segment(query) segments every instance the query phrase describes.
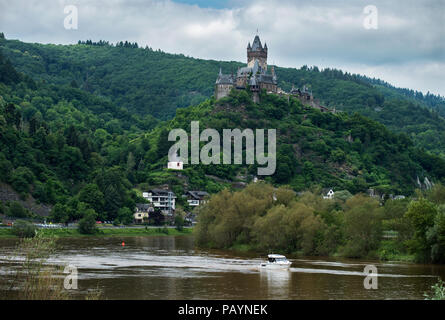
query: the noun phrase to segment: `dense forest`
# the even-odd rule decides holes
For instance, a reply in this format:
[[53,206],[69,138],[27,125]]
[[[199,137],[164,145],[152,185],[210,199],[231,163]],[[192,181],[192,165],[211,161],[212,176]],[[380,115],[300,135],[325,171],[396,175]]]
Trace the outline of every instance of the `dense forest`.
[[[168,184],[179,197],[186,190],[204,190],[215,193],[235,184],[244,185],[254,178],[257,165],[189,165],[179,173],[166,170],[167,153],[171,144],[167,139],[170,128],[183,128],[190,132],[190,121],[199,120],[201,129],[213,128],[221,132],[223,128],[277,128],[277,172],[264,180],[276,185],[289,185],[295,192],[318,186],[358,193],[373,187],[377,192],[409,195],[415,191],[417,178],[445,182],[445,161],[436,153],[442,153],[440,143],[430,147],[422,144],[418,136],[396,127],[402,117],[385,126],[356,112],[326,113],[304,106],[297,99],[261,94],[261,103],[254,104],[248,91],[232,92],[229,97],[216,101],[211,97],[215,75],[220,65],[227,71],[240,64],[199,60],[138,47],[135,43],[123,43],[113,46],[105,42],[94,43],[89,41],[70,46],[30,44],[0,38],[0,108],[0,181],[9,185],[25,199],[31,197],[37,202],[50,204],[52,220],[62,222],[77,220],[87,212],[93,212],[97,218],[121,221],[130,221],[135,204],[142,201],[140,191],[152,186]],[[364,79],[346,75],[327,76],[326,71],[303,69],[279,69],[283,89],[292,82],[301,85],[298,79],[303,72],[306,80],[310,74],[313,91],[320,90],[320,99],[331,94],[334,101],[361,113],[366,110],[358,101],[368,101],[359,95],[373,92],[375,102],[413,111],[411,121],[425,120],[419,127],[426,126],[438,136],[443,120],[437,113],[422,105],[422,99],[405,98],[399,93],[394,93],[394,101]],[[35,217],[34,213],[22,209],[14,202],[0,203],[0,214]],[[179,206],[186,204],[178,197]],[[323,86],[332,87],[329,92]]]
[[207,206],[202,208],[199,213],[199,223],[196,228],[196,241],[199,246],[217,248],[230,248],[292,253],[310,256],[322,256],[337,255],[355,258],[377,258],[381,260],[397,260],[441,263],[445,263],[445,187],[438,185],[425,192],[418,192],[417,199],[387,200],[383,203],[378,199],[359,194],[353,195],[347,191],[337,192],[334,199],[322,199],[316,189],[296,195],[294,191],[285,187],[276,188],[266,183],[252,183],[246,188],[237,192],[224,191],[211,197]]
[[[56,215],[63,214],[58,220],[72,220],[80,218],[85,210],[89,208],[94,209],[101,219],[118,217],[118,212],[131,214],[138,197],[132,190],[132,185],[127,171],[138,165],[148,145],[143,142],[139,145],[130,146],[130,140],[153,128],[158,121],[149,115],[143,117],[130,114],[126,109],[119,108],[106,99],[92,95],[82,90],[68,86],[37,83],[30,78],[16,71],[9,61],[0,55],[0,180],[9,184],[25,199],[30,195],[39,202],[55,205],[53,210]],[[9,206],[1,204],[0,213],[9,213],[9,209],[13,208],[14,203]]]
[[[175,109],[198,104],[212,95],[215,80],[220,66],[225,73],[235,72],[244,63],[196,59],[179,54],[170,54],[147,47],[139,47],[137,43],[121,42],[114,45],[106,41],[93,42],[89,40],[73,45],[30,44],[14,40],[0,39],[0,47],[18,70],[30,76],[35,80],[60,85],[71,85],[98,96],[109,98],[117,105],[139,115],[149,114],[159,119],[171,119],[175,114]],[[303,66],[299,69],[276,67],[279,84],[285,90],[289,90],[294,83],[297,87],[308,86],[319,101],[328,107],[352,113],[358,112],[387,126],[390,130],[407,133],[417,146],[441,155],[445,155],[445,98],[439,96],[417,92],[412,90],[395,88],[383,81],[343,72],[339,70]]]
[[[302,105],[300,100],[262,93],[261,103],[255,104],[247,91],[233,91],[229,96],[214,102],[213,98],[196,106],[178,110],[175,118],[153,132],[160,131],[159,136],[166,135],[167,129],[182,128],[190,133],[190,121],[200,120],[200,129],[215,128],[221,135],[224,128],[256,129],[277,128],[277,168],[274,175],[265,179],[276,184],[287,184],[297,191],[304,190],[316,184],[325,187],[334,187],[338,190],[346,189],[353,193],[365,192],[370,187],[381,193],[394,193],[411,194],[416,187],[417,177],[439,181],[445,177],[445,162],[441,157],[432,155],[416,147],[405,133],[393,133],[379,123],[357,114],[351,115],[344,113],[323,113],[318,110]],[[250,165],[246,167],[222,165],[201,166],[193,170],[202,170],[201,177],[210,176],[226,177],[235,181],[240,174],[254,176],[257,171],[257,165]]]

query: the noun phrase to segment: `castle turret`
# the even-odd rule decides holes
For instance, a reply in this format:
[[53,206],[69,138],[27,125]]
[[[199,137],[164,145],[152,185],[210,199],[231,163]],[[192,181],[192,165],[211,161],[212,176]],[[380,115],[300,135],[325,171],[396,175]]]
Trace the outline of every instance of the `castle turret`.
[[272,64],[271,68],[271,72],[272,78],[274,84],[277,84],[277,76],[276,76],[274,67]]
[[267,71],[267,46],[263,47],[261,43],[260,39],[258,35],[256,35],[253,42],[252,46],[250,48],[250,42],[247,49],[248,67],[252,67],[257,60],[261,68],[265,71]]
[[215,83],[215,98],[218,99],[227,96],[234,85],[234,78],[233,73],[229,75],[230,74],[224,74],[222,73],[222,69],[220,68],[218,76]]
[[266,42],[263,46],[258,35],[256,35],[252,44],[248,41],[247,50],[247,54],[248,62],[246,67],[238,67],[236,74],[223,74],[221,68],[220,69],[215,85],[215,98],[219,99],[228,95],[232,89],[243,90],[249,87],[253,94],[253,102],[259,102],[260,93],[263,89],[268,93],[276,93],[282,90],[277,87],[278,80],[275,71],[274,66],[271,67],[271,72],[267,73],[267,62],[268,48]]

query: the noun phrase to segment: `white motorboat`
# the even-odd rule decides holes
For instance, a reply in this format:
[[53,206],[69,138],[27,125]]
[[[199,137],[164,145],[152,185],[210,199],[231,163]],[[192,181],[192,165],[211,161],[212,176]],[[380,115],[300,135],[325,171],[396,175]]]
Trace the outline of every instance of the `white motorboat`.
[[263,269],[263,268],[268,269],[287,269],[291,266],[291,262],[283,255],[275,254],[269,254],[268,257],[268,261],[260,264],[260,268]]

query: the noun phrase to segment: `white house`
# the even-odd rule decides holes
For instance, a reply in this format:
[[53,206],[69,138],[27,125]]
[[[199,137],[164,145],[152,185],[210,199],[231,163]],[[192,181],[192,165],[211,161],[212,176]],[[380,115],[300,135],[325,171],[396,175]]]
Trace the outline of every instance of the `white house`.
[[160,209],[163,213],[172,215],[175,210],[175,204],[176,198],[175,194],[171,191],[162,189],[152,189],[147,192],[143,192],[143,197],[147,200],[153,205],[154,209]]
[[333,190],[331,188],[324,197],[323,195],[323,199],[333,199],[335,194]]
[[183,162],[179,161],[175,161],[177,162],[168,162],[167,167],[168,169],[175,170],[183,170]]
[[183,162],[181,158],[179,157],[177,153],[171,157],[169,157],[169,161],[167,165],[167,168],[173,170],[183,170]]

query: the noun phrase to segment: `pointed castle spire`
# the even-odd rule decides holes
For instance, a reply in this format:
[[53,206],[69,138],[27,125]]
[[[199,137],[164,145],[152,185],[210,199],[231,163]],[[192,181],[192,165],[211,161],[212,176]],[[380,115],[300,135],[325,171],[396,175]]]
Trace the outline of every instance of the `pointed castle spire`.
[[252,50],[255,51],[263,50],[263,49],[260,39],[258,35],[256,35],[253,42],[252,46]]

